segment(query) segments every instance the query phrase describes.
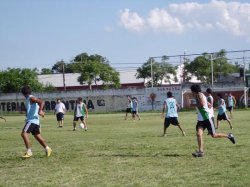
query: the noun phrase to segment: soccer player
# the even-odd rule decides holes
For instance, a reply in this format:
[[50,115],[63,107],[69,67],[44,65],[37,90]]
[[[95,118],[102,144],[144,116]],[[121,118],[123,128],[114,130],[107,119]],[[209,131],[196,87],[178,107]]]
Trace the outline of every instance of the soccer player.
[[136,117],[140,120],[141,119],[138,113],[138,101],[136,97],[133,97],[132,100],[132,117],[134,121]]
[[163,134],[163,136],[166,136],[166,131],[170,124],[177,126],[181,131],[183,136],[185,136],[185,133],[181,127],[181,126],[178,120],[178,115],[177,111],[180,107],[177,102],[175,98],[173,96],[172,92],[167,92],[167,98],[164,102],[162,113],[162,118],[164,118],[164,115],[165,111],[166,111],[164,123]]
[[228,109],[230,113],[230,118],[232,119],[233,116],[232,115],[233,110],[236,105],[236,101],[235,97],[230,93],[232,92],[229,92],[227,100],[228,104]]
[[81,97],[79,97],[77,101],[77,102],[74,112],[73,127],[73,131],[77,130],[76,129],[76,123],[80,118],[80,121],[84,124],[84,128],[86,132],[87,130],[87,124],[85,120],[85,118],[88,118],[88,111],[86,106],[85,103],[84,104]]
[[32,134],[39,143],[44,147],[46,155],[49,157],[51,155],[52,151],[52,150],[47,144],[43,138],[40,133],[40,123],[39,116],[45,117],[44,116],[45,114],[43,110],[44,104],[42,100],[31,95],[31,88],[28,86],[24,86],[21,91],[24,96],[26,99],[26,123],[22,131],[21,135],[24,141],[27,150],[25,154],[21,157],[26,158],[28,158],[32,156],[31,144],[29,138],[29,133],[33,133]]
[[227,134],[229,135],[222,133],[216,133],[215,130],[213,122],[211,118],[211,113],[210,113],[208,105],[209,105],[205,96],[201,91],[201,87],[199,85],[195,84],[194,83],[191,87],[191,89],[193,96],[196,101],[196,106],[198,110],[197,120],[198,120],[196,127],[197,139],[198,146],[198,150],[191,154],[195,157],[202,157],[204,156],[203,139],[203,133],[205,129],[208,129],[208,131],[213,138],[228,138],[234,145],[235,143],[235,139],[232,133]]
[[218,129],[220,124],[221,119],[222,120],[226,120],[230,126],[231,129],[233,129],[231,122],[227,115],[226,110],[226,105],[224,100],[222,94],[220,94],[220,93],[216,95],[219,97],[218,102],[218,108],[217,106],[218,110],[217,121],[217,125],[216,129]]
[[127,96],[127,106],[126,110],[125,119],[123,120],[127,120],[127,116],[129,112],[131,115],[132,109],[132,101],[130,96]]
[[63,127],[64,123],[65,107],[64,103],[61,102],[61,99],[58,98],[57,100],[57,104],[56,104],[54,112],[56,115],[57,120],[58,124],[58,127],[61,128]]

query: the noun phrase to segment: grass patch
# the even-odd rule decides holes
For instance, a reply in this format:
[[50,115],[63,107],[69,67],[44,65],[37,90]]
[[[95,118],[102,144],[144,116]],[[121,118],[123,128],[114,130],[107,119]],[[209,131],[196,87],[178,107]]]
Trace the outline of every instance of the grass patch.
[[[72,130],[72,115],[65,115],[65,128],[57,128],[56,119],[54,115],[48,115],[41,120],[42,126],[42,134],[52,148],[53,152],[51,157],[46,158],[42,148],[34,138],[30,136],[33,146],[33,157],[26,160],[20,159],[25,150],[20,134],[24,124],[24,116],[7,116],[7,123],[0,122],[0,186],[78,186],[191,186],[223,186],[230,187],[240,186],[244,187],[250,185],[250,153],[249,146],[250,142],[249,137],[250,128],[249,123],[249,111],[242,111],[235,110],[232,122],[234,128],[233,132],[237,142],[234,146],[229,140],[221,139],[212,139],[210,136],[204,135],[205,153],[205,158],[194,158],[190,155],[197,147],[195,131],[196,119],[196,115],[194,111],[188,112],[181,112],[179,119],[187,135],[186,137],[182,137],[178,127],[170,126],[167,132],[167,137],[161,137],[163,120],[160,116],[160,113],[141,113],[141,121],[124,120],[124,113],[106,114],[90,114],[87,120],[89,129],[86,133],[78,128],[74,133]],[[222,132],[230,132],[229,126],[226,122],[222,122],[219,131]]]

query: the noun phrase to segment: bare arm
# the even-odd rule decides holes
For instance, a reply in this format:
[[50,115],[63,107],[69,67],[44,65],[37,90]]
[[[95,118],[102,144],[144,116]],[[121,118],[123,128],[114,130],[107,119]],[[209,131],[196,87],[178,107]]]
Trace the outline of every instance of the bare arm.
[[201,96],[200,92],[199,95],[198,93],[196,97],[197,103],[197,107],[200,108],[204,106],[205,106],[205,99]]
[[162,118],[164,118],[164,114],[166,110],[167,106],[167,104],[165,100],[164,103],[162,113]]
[[84,109],[86,114],[86,118],[88,118],[88,110],[85,104],[84,105]]
[[234,105],[235,106],[236,106],[236,102],[237,104],[235,97],[233,95]]

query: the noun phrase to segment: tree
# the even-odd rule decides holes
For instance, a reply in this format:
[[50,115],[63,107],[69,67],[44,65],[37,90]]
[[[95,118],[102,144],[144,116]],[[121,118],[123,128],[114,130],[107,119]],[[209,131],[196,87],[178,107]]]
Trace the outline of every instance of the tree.
[[77,72],[77,68],[74,68],[75,65],[72,63],[73,64],[69,63],[65,63],[62,59],[61,61],[56,62],[56,64],[54,64],[52,68],[52,72],[59,73],[64,73],[62,72],[67,73],[75,73]]
[[48,75],[53,73],[51,69],[47,68],[42,68],[40,74],[43,75]]
[[109,61],[105,58],[99,55],[92,55],[88,56],[86,52],[81,54],[76,56],[74,60],[75,61],[72,66],[72,68],[74,72],[79,72],[81,75],[77,78],[81,85],[82,83],[83,85],[85,81],[88,84],[90,89],[92,89],[92,84],[94,83],[97,87],[99,81],[102,81],[102,85],[106,88],[110,87],[119,88],[120,84],[119,73],[112,68],[108,63]]
[[204,83],[209,83],[211,80],[210,76],[211,74],[211,63],[209,59],[204,55],[203,56],[199,56],[194,59],[191,63],[184,63],[185,79],[186,83],[187,82],[191,79],[192,76],[197,77],[197,79]]
[[25,85],[28,85],[33,88],[31,89],[34,91],[41,91],[43,87],[44,86],[40,83],[39,82],[37,76],[36,69],[30,70],[32,69],[28,69],[12,68],[14,69],[9,68],[5,71],[0,72],[0,90],[5,93],[13,93],[20,92],[21,88]]
[[[152,73],[153,73],[153,84],[157,86],[165,82],[171,83],[172,79],[174,79],[174,81],[177,81],[176,74],[176,67],[174,67],[166,61],[169,59],[165,56],[163,56],[161,60],[161,62],[156,62],[155,59],[151,58],[149,58],[147,62],[146,62],[139,68],[137,70],[136,78],[150,79],[150,80],[147,85],[147,86],[151,86],[152,85],[151,74]],[[151,62],[152,64],[152,71],[151,73]]]
[[226,57],[226,50],[222,50],[218,52],[213,54],[204,53],[200,56],[196,57],[194,60],[189,63],[184,63],[185,81],[189,81],[193,75],[194,76],[198,78],[197,79],[204,83],[211,83],[212,70],[211,69],[211,61],[212,59],[213,67],[213,72],[214,80],[215,82],[219,82],[221,75],[226,76],[234,72],[238,72],[238,68],[234,65],[229,63]]

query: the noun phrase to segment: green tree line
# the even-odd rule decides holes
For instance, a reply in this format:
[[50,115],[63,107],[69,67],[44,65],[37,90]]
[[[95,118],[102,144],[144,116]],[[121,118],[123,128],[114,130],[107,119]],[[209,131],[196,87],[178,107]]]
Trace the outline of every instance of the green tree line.
[[[86,53],[81,53],[68,63],[61,61],[56,62],[51,69],[47,68],[43,68],[40,73],[37,69],[31,69],[9,68],[0,72],[0,92],[7,93],[12,93],[19,92],[23,85],[30,85],[34,91],[42,91],[47,92],[56,90],[52,85],[44,85],[39,82],[37,75],[42,74],[69,73],[78,73],[80,74],[77,81],[81,84],[87,84],[91,90],[93,84],[98,86],[101,81],[101,88],[120,88],[120,82],[119,73],[112,67],[111,67],[107,58],[100,55],[89,55]],[[212,54],[204,53],[191,60],[187,58],[184,59],[183,75],[183,82],[189,82],[193,76],[195,77],[203,83],[210,83],[212,71],[211,68],[211,62],[213,65],[214,82],[218,82],[220,77],[229,75],[231,73],[239,72],[239,66],[229,63],[226,54],[227,54],[225,50],[220,50],[219,52]],[[146,80],[147,84],[146,86],[151,86],[152,82],[156,86],[166,83],[177,82],[178,80],[176,74],[177,67],[168,62],[169,58],[163,55],[161,59],[150,58],[140,67],[137,68],[136,78],[142,78]]]

